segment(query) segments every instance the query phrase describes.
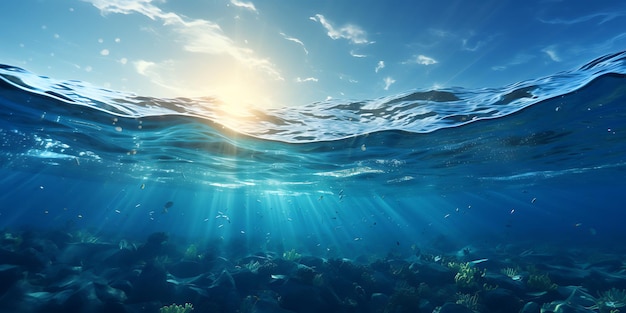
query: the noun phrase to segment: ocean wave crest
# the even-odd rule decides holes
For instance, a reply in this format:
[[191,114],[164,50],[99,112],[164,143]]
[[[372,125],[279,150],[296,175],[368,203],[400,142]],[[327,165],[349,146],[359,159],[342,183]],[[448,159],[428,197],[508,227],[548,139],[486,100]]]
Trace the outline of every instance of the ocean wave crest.
[[401,131],[413,133],[428,133],[444,128],[456,127],[477,121],[503,117],[548,99],[574,92],[600,76],[610,74],[626,74],[626,50],[598,58],[577,69],[542,78],[524,81],[504,87],[478,89],[450,88],[434,90],[416,90],[377,99],[352,101],[332,100],[317,102],[302,106],[292,106],[276,109],[250,109],[240,118],[233,118],[220,109],[221,101],[215,98],[176,98],[168,99],[134,95],[97,87],[80,81],[61,81],[33,74],[20,68],[7,65],[0,65],[0,78],[10,85],[28,92],[74,105],[97,110],[119,117],[135,119],[153,117],[180,116],[199,118],[228,128],[238,133],[263,139],[291,143],[301,143],[339,140],[351,137],[385,131]]

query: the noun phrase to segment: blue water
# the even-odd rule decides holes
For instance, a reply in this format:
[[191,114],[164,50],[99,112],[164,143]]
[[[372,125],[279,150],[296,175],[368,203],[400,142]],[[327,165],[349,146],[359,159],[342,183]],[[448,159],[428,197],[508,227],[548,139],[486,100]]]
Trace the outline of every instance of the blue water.
[[57,229],[106,241],[141,240],[156,231],[165,231],[173,238],[208,245],[228,258],[238,258],[260,251],[297,251],[302,254],[328,258],[379,258],[391,254],[409,258],[418,252],[449,253],[468,247],[477,251],[514,245],[521,251],[551,245],[554,254],[577,249],[617,249],[625,237],[626,169],[626,51],[601,57],[577,69],[507,86],[482,89],[417,90],[378,99],[333,100],[286,108],[248,111],[245,119],[233,119],[218,109],[221,100],[206,98],[163,99],[116,92],[78,81],[58,81],[8,65],[0,66],[0,189],[0,227],[12,231],[19,229]]

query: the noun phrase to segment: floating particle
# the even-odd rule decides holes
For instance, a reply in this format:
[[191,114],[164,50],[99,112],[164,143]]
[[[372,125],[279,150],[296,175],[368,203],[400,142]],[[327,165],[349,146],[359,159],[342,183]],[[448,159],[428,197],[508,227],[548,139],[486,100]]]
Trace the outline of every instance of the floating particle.
[[79,219],[84,217],[80,214],[77,215],[77,216]]
[[140,202],[139,204],[137,204],[136,203],[135,208],[137,208],[141,206]]
[[322,200],[323,199],[323,195],[321,195],[318,199],[318,201]]
[[344,191],[342,188],[339,192],[339,195],[342,195]]
[[243,230],[240,231],[241,234],[245,234],[245,231]]
[[116,213],[120,214],[121,212],[121,211],[116,209],[115,212]]
[[49,212],[50,211],[46,210],[45,209],[44,214],[49,214]]
[[145,184],[142,183],[140,187],[141,190],[145,189]]
[[366,146],[364,143],[361,147],[362,152],[363,151],[366,151]]
[[451,215],[449,214],[447,214],[443,217],[446,218],[447,218]]
[[174,203],[171,201],[169,201],[165,203],[164,208],[170,208],[172,207]]
[[578,227],[582,226],[582,223],[577,223],[573,226]]
[[510,214],[514,214],[515,213],[515,209],[511,209]]
[[115,129],[117,132],[121,132],[122,131],[122,127],[118,126],[116,126]]
[[363,239],[360,237],[356,237],[355,236],[354,241],[359,241]]
[[533,204],[536,202],[537,198],[536,197],[532,199],[531,202]]
[[42,190],[44,189],[44,186],[42,185],[38,187]]

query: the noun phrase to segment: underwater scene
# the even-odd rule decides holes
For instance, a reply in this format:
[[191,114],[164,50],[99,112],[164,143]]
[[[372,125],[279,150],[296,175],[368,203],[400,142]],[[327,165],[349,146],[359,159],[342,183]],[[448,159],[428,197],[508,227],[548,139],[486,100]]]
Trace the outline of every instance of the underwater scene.
[[[317,77],[282,79],[293,84],[291,105],[233,105],[268,89],[263,81],[253,85],[247,71],[287,77],[286,69],[255,56],[261,49],[236,48],[228,28],[195,16],[192,7],[185,14],[174,14],[181,3],[143,0],[142,1],[79,1],[61,9],[68,14],[96,10],[93,19],[114,20],[142,16],[141,32],[165,41],[168,26],[190,53],[212,54],[222,46],[227,57],[243,64],[242,83],[229,94],[226,88],[213,93],[174,93],[174,77],[154,73],[159,64],[133,58],[113,60],[120,66],[133,67],[146,81],[133,85],[104,84],[99,80],[109,69],[86,68],[76,59],[76,75],[59,70],[63,62],[39,66],[36,53],[21,62],[8,45],[0,49],[0,312],[159,312],[313,313],[314,312],[408,313],[626,312],[626,52],[616,46],[595,47],[596,54],[573,66],[556,53],[563,44],[544,51],[545,61],[534,56],[513,64],[549,72],[528,72],[532,77],[509,73],[504,67],[491,67],[494,78],[459,74],[454,84],[428,85],[422,81],[407,81],[413,88],[393,89],[403,76],[377,76],[378,86],[343,92],[332,91],[342,80],[348,87],[367,80],[341,77],[322,88],[323,76],[336,64],[313,72]],[[381,43],[353,23],[340,26],[321,13],[304,10],[311,27],[333,42],[343,40],[352,49],[347,56],[360,62],[375,53],[366,47]],[[537,23],[568,26],[592,21],[601,26],[623,19],[624,11],[605,12],[570,19],[533,19]],[[223,10],[239,10],[235,20],[262,19],[273,11],[253,2],[223,1]],[[280,32],[280,39],[306,57],[334,49]],[[397,61],[398,66],[437,66],[446,62],[434,54],[412,56],[414,65]],[[473,53],[497,42],[499,37],[464,42],[461,50]],[[371,75],[393,68],[393,62],[372,62]],[[79,49],[63,32],[49,37]],[[95,50],[102,60],[115,52],[100,47]],[[202,41],[194,41],[195,27],[202,27]],[[135,44],[149,50],[155,47],[139,39]],[[436,68],[424,80],[438,81]],[[58,4],[42,0],[39,5],[57,8]],[[612,37],[612,43],[621,42],[623,34]]]

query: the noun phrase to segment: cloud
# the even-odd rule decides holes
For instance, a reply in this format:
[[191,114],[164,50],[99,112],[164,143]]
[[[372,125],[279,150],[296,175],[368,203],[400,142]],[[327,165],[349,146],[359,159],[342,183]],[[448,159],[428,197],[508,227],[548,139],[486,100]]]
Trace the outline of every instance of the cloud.
[[570,25],[589,21],[598,18],[602,18],[598,24],[599,25],[612,20],[619,17],[626,16],[626,11],[618,11],[616,12],[600,12],[592,14],[581,16],[577,18],[566,20],[568,19],[563,19],[557,18],[548,20],[546,19],[538,18],[541,22],[549,24],[561,24]]
[[378,73],[379,71],[380,70],[384,68],[385,66],[384,61],[380,60],[382,61],[379,61],[375,69],[375,72]]
[[139,60],[133,63],[137,72],[142,75],[147,76],[149,75],[149,70],[155,66],[156,64],[153,62],[143,60]]
[[403,64],[411,64],[430,65],[436,64],[439,62],[433,58],[425,56],[420,54],[421,55],[414,56],[410,59],[407,61],[403,62]]
[[384,78],[384,80],[383,80],[385,84],[384,90],[388,90],[390,86],[396,82],[394,79],[388,76],[389,77]]
[[235,6],[247,9],[254,12],[258,14],[258,12],[257,10],[252,2],[247,2],[236,0],[230,0],[231,4],[235,5]]
[[310,77],[304,78],[297,77],[296,80],[296,82],[300,83],[307,82],[318,82],[318,79],[314,77]]
[[347,24],[337,29],[321,14],[317,14],[313,17],[311,17],[308,19],[318,22],[327,30],[327,34],[330,38],[334,40],[341,39],[345,39],[349,40],[352,44],[366,44],[373,43],[367,40],[367,33],[359,27],[351,24]]
[[490,68],[495,71],[501,71],[505,70],[510,67],[519,65],[524,64],[530,61],[536,57],[533,55],[522,53],[518,53],[509,62],[503,65],[495,65]]
[[554,47],[555,46],[550,46],[540,50],[545,53],[549,56],[552,61],[556,62],[560,62],[561,60]]
[[284,33],[280,32],[280,35],[285,39],[289,41],[295,42],[296,43],[300,45],[303,49],[306,55],[310,54],[309,53],[304,44],[302,41],[296,38],[288,36]]
[[255,55],[253,50],[237,46],[232,39],[225,35],[219,25],[207,20],[199,19],[190,19],[184,18],[173,12],[164,12],[159,8],[152,4],[153,0],[85,0],[93,5],[100,10],[102,14],[108,14],[112,13],[121,14],[129,14],[136,13],[141,14],[153,20],[163,22],[164,26],[169,27],[174,31],[183,42],[183,47],[186,51],[198,53],[215,54],[225,54],[230,56],[242,64],[262,71],[276,80],[284,80],[280,73],[270,61],[259,57]]
[[350,54],[353,57],[360,58],[364,58],[368,56],[366,55],[356,53],[353,49],[352,51],[351,49]]

